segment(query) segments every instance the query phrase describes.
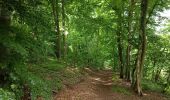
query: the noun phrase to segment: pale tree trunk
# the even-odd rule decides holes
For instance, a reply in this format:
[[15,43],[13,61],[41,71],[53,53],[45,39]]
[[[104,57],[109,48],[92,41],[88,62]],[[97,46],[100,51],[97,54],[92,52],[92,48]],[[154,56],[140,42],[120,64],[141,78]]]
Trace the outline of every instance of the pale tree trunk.
[[146,49],[147,42],[146,35],[146,19],[148,4],[148,0],[141,0],[141,12],[140,27],[140,32],[139,37],[140,41],[137,55],[136,71],[136,82],[135,82],[136,84],[134,89],[135,89],[136,92],[137,90],[138,95],[142,96],[143,94],[141,85],[142,73],[143,68],[144,64],[144,61]]
[[[135,75],[136,77],[136,71],[137,57],[137,53],[133,56],[135,56],[133,60],[133,62],[132,66],[133,66],[131,70],[131,87],[133,87],[134,89],[136,79]],[[135,28],[133,28],[133,32],[136,33],[134,32],[138,32],[138,28],[139,27]],[[139,22],[136,22],[134,25],[134,27],[136,26],[139,26]]]
[[58,8],[59,10],[58,4],[58,0],[52,0],[51,4],[52,6],[53,13],[55,25],[56,39],[56,55],[58,59],[61,57],[61,44],[60,37],[61,37],[60,33],[59,20],[59,12]]
[[128,44],[127,49],[126,53],[127,51],[126,56],[126,77],[125,77],[127,81],[130,81],[130,58],[131,46],[130,42],[132,31],[132,20],[133,14],[134,4],[134,0],[130,0],[131,3],[130,6],[128,17],[129,17],[128,20]]

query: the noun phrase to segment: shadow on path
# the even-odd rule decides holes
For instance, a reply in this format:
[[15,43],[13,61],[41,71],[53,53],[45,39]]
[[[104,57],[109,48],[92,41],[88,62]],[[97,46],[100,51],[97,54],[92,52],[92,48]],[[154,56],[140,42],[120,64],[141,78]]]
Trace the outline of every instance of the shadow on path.
[[[86,68],[85,71],[89,74],[85,79],[84,81],[76,85],[71,88],[68,88],[61,91],[56,95],[55,94],[54,100],[167,100],[167,99],[160,96],[156,94],[148,94],[148,95],[141,98],[142,97],[139,97],[135,94],[130,95],[126,95],[121,93],[117,93],[113,92],[113,85],[122,85],[123,81],[121,80],[117,82],[113,82],[112,79],[113,74],[111,70],[94,71],[90,69]],[[125,87],[126,89],[126,86]]]

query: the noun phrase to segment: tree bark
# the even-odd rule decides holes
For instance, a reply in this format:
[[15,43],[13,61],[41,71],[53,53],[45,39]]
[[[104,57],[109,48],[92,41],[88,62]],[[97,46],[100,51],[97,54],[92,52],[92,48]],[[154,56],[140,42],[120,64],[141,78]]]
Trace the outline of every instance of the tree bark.
[[136,76],[135,78],[136,71],[136,67],[135,66],[137,62],[137,60],[136,58],[134,65],[134,66],[131,73],[131,79],[132,77],[131,83],[131,87],[134,88],[135,87],[135,83],[136,79],[135,80]]
[[144,64],[145,53],[146,49],[147,42],[146,35],[146,19],[148,4],[148,0],[141,0],[141,12],[140,27],[140,33],[139,35],[140,41],[138,49],[137,57],[136,70],[136,82],[135,82],[136,84],[134,89],[135,89],[136,92],[137,90],[138,95],[142,96],[143,94],[141,85],[142,73],[143,68]]
[[66,40],[66,34],[67,36],[66,32],[65,19],[65,1],[63,0],[61,0],[62,6],[62,26],[63,40],[63,58],[65,58],[67,49]]
[[156,62],[154,58],[153,63],[153,68],[152,75],[152,79],[154,82],[155,70]]
[[131,87],[134,87],[135,85],[135,80],[134,76],[135,78],[135,73],[136,67],[134,67],[132,71],[131,77],[132,77],[131,83]]
[[56,39],[56,55],[58,59],[61,57],[61,43],[60,39],[61,37],[60,33],[59,20],[59,12],[58,8],[59,10],[58,4],[58,0],[52,0],[51,4],[52,6],[53,13],[55,25]]
[[156,71],[155,75],[155,79],[154,79],[156,83],[158,81],[160,76],[161,71],[162,70],[158,68]]
[[122,6],[118,7],[116,7],[114,8],[117,15],[117,32],[116,33],[117,37],[115,38],[117,38],[117,42],[118,54],[118,61],[120,69],[120,78],[122,78],[123,80],[124,76],[124,70],[123,55],[123,51],[122,40],[122,36],[123,28],[122,30],[123,24],[122,25],[123,21],[122,18],[123,20],[123,16],[124,12],[123,11],[124,3],[125,2],[121,1]]
[[126,52],[127,52],[126,55],[126,77],[125,77],[127,81],[130,81],[130,58],[131,46],[130,42],[132,31],[132,22],[133,12],[134,4],[134,0],[129,1],[131,2],[128,16],[128,44]]
[[169,83],[170,85],[170,69],[169,72],[167,79],[167,83]]
[[[124,69],[123,60],[123,56],[122,52],[123,52],[122,48],[122,44],[121,31],[122,33],[121,26],[121,22],[118,22],[118,27],[117,34],[117,38],[118,50],[119,60],[120,74],[120,78],[122,78],[123,80],[124,74]],[[119,17],[121,21],[121,14],[119,14]]]
[[2,28],[6,28],[10,26],[11,22],[11,16],[10,12],[7,8],[3,3],[3,1],[1,5],[0,3],[0,27]]

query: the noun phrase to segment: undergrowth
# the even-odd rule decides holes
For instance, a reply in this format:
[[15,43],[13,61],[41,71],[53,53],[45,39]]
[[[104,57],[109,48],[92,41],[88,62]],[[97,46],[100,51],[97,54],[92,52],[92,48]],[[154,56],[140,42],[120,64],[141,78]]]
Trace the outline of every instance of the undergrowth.
[[[113,92],[120,93],[127,95],[131,95],[131,91],[125,87],[118,85],[113,85],[112,90]],[[118,75],[114,74],[112,77],[112,81],[115,83],[120,83],[121,81],[119,79]]]
[[13,92],[0,88],[0,99],[3,100],[15,100],[15,94]]
[[131,95],[130,89],[129,91],[127,88],[116,85],[114,85],[112,89],[113,92],[120,93],[127,95]]
[[156,92],[162,92],[163,90],[163,86],[162,85],[152,81],[144,79],[142,82],[142,87],[144,90]]
[[60,63],[52,59],[48,61],[48,62],[37,65],[30,65],[29,67],[29,71],[31,72],[33,76],[30,76],[31,81],[31,85],[32,91],[31,90],[32,96],[33,98],[31,99],[36,100],[34,99],[38,96],[44,98],[46,100],[51,100],[52,96],[52,91],[56,93],[64,87],[66,87],[63,85],[72,85],[76,83],[80,80],[81,74],[77,68],[77,70],[75,69],[67,68],[65,64],[64,63]]
[[67,66],[63,63],[62,62],[58,62],[54,59],[51,59],[41,63],[35,64],[27,64],[19,63],[15,64],[14,70],[15,71],[10,73],[10,78],[12,81],[6,87],[0,88],[0,100],[21,100],[22,97],[23,99],[24,93],[24,85],[27,84],[29,88],[29,89],[26,91],[30,93],[31,99],[31,100],[35,100],[39,97],[43,98],[45,100],[52,100],[53,93],[59,93],[57,92],[63,88],[63,87],[73,85],[79,82],[82,75],[79,70],[80,69],[65,67]]

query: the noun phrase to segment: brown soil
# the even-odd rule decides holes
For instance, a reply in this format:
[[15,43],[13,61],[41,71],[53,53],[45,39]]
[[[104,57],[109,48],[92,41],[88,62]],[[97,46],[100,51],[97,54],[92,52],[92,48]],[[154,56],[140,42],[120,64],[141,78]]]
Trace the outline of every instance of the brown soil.
[[[149,93],[145,93],[143,97],[139,97],[134,93],[130,90],[129,84],[129,83],[119,79],[118,81],[112,81],[112,78],[113,74],[110,70],[100,71],[93,71],[89,69],[86,69],[86,71],[89,75],[84,79],[84,81],[76,85],[65,89],[60,91],[57,95],[54,96],[54,100],[169,100],[161,95],[162,94],[147,92]],[[113,85],[119,86],[123,86],[125,88],[129,89],[129,91],[132,93],[129,95],[125,94],[116,92],[113,92]]]

